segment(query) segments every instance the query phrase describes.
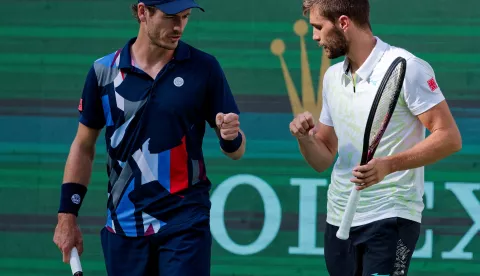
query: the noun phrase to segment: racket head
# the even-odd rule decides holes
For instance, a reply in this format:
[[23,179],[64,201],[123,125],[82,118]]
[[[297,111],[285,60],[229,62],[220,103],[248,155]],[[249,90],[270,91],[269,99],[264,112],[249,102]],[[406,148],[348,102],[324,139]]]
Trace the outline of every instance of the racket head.
[[361,165],[368,163],[373,157],[381,139],[386,130],[395,109],[403,84],[405,76],[407,63],[405,59],[401,57],[397,57],[390,65],[380,84],[373,102],[370,111],[366,126],[364,135],[362,156],[361,161]]

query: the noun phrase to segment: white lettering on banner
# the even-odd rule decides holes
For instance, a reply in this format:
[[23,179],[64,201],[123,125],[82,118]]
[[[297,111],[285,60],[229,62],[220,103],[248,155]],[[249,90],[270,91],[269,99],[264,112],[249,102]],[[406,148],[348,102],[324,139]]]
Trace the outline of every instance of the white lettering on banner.
[[289,247],[288,251],[289,254],[304,255],[324,255],[324,248],[316,248],[317,224],[317,187],[327,187],[327,179],[314,179],[292,178],[290,181],[291,186],[300,186],[299,195],[299,210],[298,247]]
[[[227,179],[216,188],[211,197],[212,204],[211,213],[211,229],[213,237],[225,250],[238,255],[247,255],[259,253],[270,245],[277,236],[280,229],[282,208],[278,196],[268,183],[255,175],[235,175]],[[254,242],[246,245],[237,244],[228,235],[224,219],[224,212],[227,199],[234,189],[241,185],[248,185],[257,190],[263,202],[265,218],[260,234]],[[318,188],[327,186],[327,179],[317,179],[291,178],[290,185],[299,187],[299,197],[298,246],[292,246],[288,248],[288,253],[292,255],[324,255],[324,247],[316,247],[317,235],[317,220]],[[473,260],[473,252],[464,252],[466,248],[480,230],[480,203],[473,192],[480,190],[480,183],[445,183],[445,188],[453,192],[474,223],[468,231],[451,251],[446,251],[441,254],[442,259]],[[413,258],[432,259],[434,250],[434,234],[433,229],[425,229],[425,241],[423,245],[414,251]],[[430,210],[434,208],[435,197],[434,186],[433,182],[425,182],[425,207]],[[295,198],[288,198],[289,202]]]
[[452,191],[455,195],[471,218],[474,222],[474,223],[469,230],[463,237],[455,247],[450,251],[442,252],[442,258],[447,259],[462,259],[469,260],[473,259],[473,253],[464,251],[466,247],[480,230],[480,204],[478,200],[473,192],[480,189],[480,184],[456,183],[445,183],[445,188]]
[[[426,229],[425,234],[425,242],[423,246],[419,249],[415,250],[412,256],[412,258],[432,258],[433,254],[433,230],[431,229]],[[424,185],[424,191],[426,204],[426,208],[429,209],[433,209],[434,207],[434,183],[432,182],[425,182]]]
[[[212,206],[211,211],[211,229],[212,235],[221,246],[232,253],[240,255],[246,255],[258,253],[266,248],[276,237],[280,228],[282,211],[279,200],[275,192],[268,183],[257,177],[252,175],[236,175],[227,179],[216,188],[211,197]],[[240,245],[234,242],[228,235],[224,219],[224,213],[226,201],[233,189],[241,185],[248,185],[256,189],[261,197],[264,205],[265,218],[263,227],[259,236],[253,243],[246,245]]]

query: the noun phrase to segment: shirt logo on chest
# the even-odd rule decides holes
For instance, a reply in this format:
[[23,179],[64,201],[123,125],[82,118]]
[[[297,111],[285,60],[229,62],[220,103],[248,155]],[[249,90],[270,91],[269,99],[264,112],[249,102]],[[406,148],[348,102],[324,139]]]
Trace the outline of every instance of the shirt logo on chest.
[[184,79],[180,77],[176,77],[173,82],[176,87],[180,87],[184,85]]

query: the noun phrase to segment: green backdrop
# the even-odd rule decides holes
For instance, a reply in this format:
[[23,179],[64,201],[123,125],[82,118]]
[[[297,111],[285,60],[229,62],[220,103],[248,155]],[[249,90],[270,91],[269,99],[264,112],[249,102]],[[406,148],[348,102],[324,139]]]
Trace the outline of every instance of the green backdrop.
[[[330,171],[318,175],[304,162],[288,129],[293,113],[305,107],[318,114],[319,109],[308,97],[313,91],[316,95],[321,68],[322,52],[311,39],[311,28],[306,35],[301,33],[302,23],[293,24],[302,19],[300,0],[248,0],[242,1],[202,0],[206,13],[194,12],[184,36],[184,40],[216,56],[224,68],[242,112],[241,124],[248,138],[248,150],[242,161],[230,161],[220,153],[212,130],[208,129],[205,144],[208,175],[214,183],[212,191],[212,228],[214,235],[212,266],[213,275],[327,275],[323,257],[323,236],[327,187]],[[77,126],[77,106],[86,73],[94,60],[119,48],[137,32],[137,23],[131,18],[129,6],[134,0],[58,0],[2,1],[0,15],[0,276],[39,275],[69,275],[69,267],[61,262],[61,255],[52,240],[64,163]],[[463,148],[459,153],[426,168],[426,208],[422,232],[415,254],[410,275],[480,275],[480,127],[480,79],[478,46],[480,42],[480,6],[478,1],[423,0],[382,1],[373,0],[371,17],[375,34],[391,44],[405,48],[431,63],[436,72],[438,82],[449,103],[463,136]],[[84,234],[85,254],[81,257],[87,275],[105,275],[99,236],[105,217],[106,186],[104,140],[100,138],[90,189],[79,220]],[[313,84],[302,83],[302,76],[311,76]],[[305,104],[295,104],[295,95],[305,100]],[[280,57],[277,52],[283,43],[286,49]],[[305,52],[309,59],[300,59]]]

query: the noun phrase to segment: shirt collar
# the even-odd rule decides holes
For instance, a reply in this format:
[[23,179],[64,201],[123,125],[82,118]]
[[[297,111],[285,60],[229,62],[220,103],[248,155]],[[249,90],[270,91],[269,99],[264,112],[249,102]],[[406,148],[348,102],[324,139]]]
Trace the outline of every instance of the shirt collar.
[[[130,53],[131,45],[136,41],[136,37],[134,37],[129,40],[126,44],[120,51],[119,64],[119,68],[122,69],[130,69],[134,68],[134,64],[132,60],[131,51]],[[188,45],[184,42],[183,41],[179,41],[174,53],[174,60],[179,61],[185,60],[190,58],[190,49]]]
[[[388,48],[388,45],[379,38],[375,36],[376,44],[372,51],[360,68],[356,71],[355,75],[361,79],[366,80],[370,76],[378,62]],[[345,58],[343,65],[343,71],[345,75],[348,75],[348,71],[350,70],[350,66],[348,58]]]

